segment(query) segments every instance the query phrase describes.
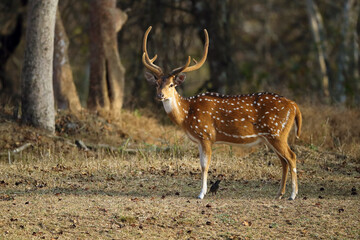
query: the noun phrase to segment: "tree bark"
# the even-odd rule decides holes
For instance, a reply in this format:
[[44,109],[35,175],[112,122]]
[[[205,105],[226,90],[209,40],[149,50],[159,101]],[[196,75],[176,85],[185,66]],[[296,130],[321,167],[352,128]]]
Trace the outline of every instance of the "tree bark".
[[334,92],[335,92],[336,100],[341,103],[345,103],[346,102],[351,105],[353,103],[354,97],[357,93],[358,87],[356,86],[359,79],[359,47],[358,36],[356,31],[356,27],[358,19],[360,4],[355,0],[347,0],[344,5],[343,10],[342,18],[341,43],[337,61],[337,67],[338,69]]
[[22,122],[47,130],[54,134],[55,128],[55,121],[54,100],[52,79],[53,75],[53,57],[54,35],[56,11],[58,0],[49,0],[45,1],[39,0],[30,0],[28,8],[26,39],[26,44],[24,62],[22,72]]
[[230,17],[230,11],[231,5],[229,0],[219,1],[193,1],[193,13],[197,21],[201,28],[200,31],[201,37],[203,37],[203,29],[207,28],[210,37],[210,41],[208,57],[208,61],[210,69],[210,78],[202,88],[205,88],[211,91],[215,91],[223,94],[231,92],[233,86],[238,79],[238,75],[235,70],[236,68],[232,56],[233,55],[231,41],[231,28],[229,19]]
[[329,75],[330,68],[329,70],[328,62],[325,49],[325,42],[323,22],[322,18],[317,6],[313,0],[307,0],[306,3],[307,10],[310,26],[314,39],[314,40],[318,54],[318,59],[320,67],[321,74],[322,80],[322,91],[325,98],[326,102],[330,102],[329,82],[329,78],[330,74]]
[[11,93],[13,93],[12,84],[10,80],[6,78],[5,71],[5,66],[7,62],[10,57],[14,52],[19,44],[22,36],[23,20],[22,13],[19,13],[19,14],[16,19],[16,23],[14,28],[11,33],[5,34],[0,34],[0,93],[3,91],[7,91]]
[[71,67],[69,61],[68,54],[68,50],[69,42],[61,17],[59,10],[58,9],[56,16],[55,32],[54,51],[53,74],[54,93],[56,104],[58,109],[68,109],[75,114],[81,110],[81,106],[80,102],[73,79]]
[[121,28],[127,19],[127,15],[119,9],[116,8],[116,0],[91,0],[90,21],[91,25],[90,34],[90,81],[89,96],[87,102],[89,109],[106,112],[110,111],[115,114],[119,114],[123,103],[124,80],[125,70],[120,60],[117,41],[117,33]]

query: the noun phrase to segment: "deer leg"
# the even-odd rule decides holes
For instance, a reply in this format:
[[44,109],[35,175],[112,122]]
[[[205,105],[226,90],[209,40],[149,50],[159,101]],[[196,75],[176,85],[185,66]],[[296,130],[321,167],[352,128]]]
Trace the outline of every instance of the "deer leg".
[[294,152],[287,146],[287,154],[289,157],[289,164],[291,176],[292,184],[292,192],[290,197],[289,200],[294,200],[296,196],[298,193],[297,175],[296,164],[296,156]]
[[279,189],[276,197],[277,199],[281,199],[285,192],[287,177],[288,171],[288,167],[289,167],[286,161],[282,156],[278,155],[278,156],[280,159],[282,166],[282,177]]
[[287,179],[285,175],[284,177],[285,170],[287,174],[288,169],[284,170],[284,166],[283,161],[285,161],[287,166],[290,168],[291,177],[292,185],[292,192],[290,197],[289,200],[294,200],[298,192],[297,180],[296,167],[296,156],[294,152],[292,152],[288,145],[286,141],[282,141],[279,139],[271,139],[265,138],[270,147],[275,151],[280,158],[283,166],[283,174],[280,188],[281,188],[280,194],[281,192],[282,194],[282,189],[283,187],[285,192],[285,187],[286,181],[282,181]]
[[201,191],[198,197],[199,199],[203,199],[205,195],[207,192],[207,179],[209,166],[211,159],[211,145],[206,143],[201,143],[199,144],[200,160],[201,169],[202,179],[202,184]]

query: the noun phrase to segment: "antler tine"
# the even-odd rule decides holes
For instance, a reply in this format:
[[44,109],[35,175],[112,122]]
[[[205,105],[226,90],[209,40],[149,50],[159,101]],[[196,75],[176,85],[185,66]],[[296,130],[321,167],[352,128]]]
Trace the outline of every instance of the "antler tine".
[[143,63],[145,66],[147,68],[158,76],[163,74],[162,69],[158,66],[152,63],[156,60],[157,56],[156,54],[154,57],[155,58],[150,59],[147,51],[147,39],[148,35],[152,28],[152,26],[150,26],[146,31],[144,36],[143,43],[143,52],[144,50],[142,61],[143,59]]
[[171,71],[170,75],[178,75],[176,74],[180,73],[184,71],[184,69],[188,68],[188,65],[189,67],[191,61],[191,57],[189,56],[187,61],[185,65],[181,67],[175,69]]
[[142,57],[142,61],[145,66],[145,67],[158,76],[161,76],[162,75],[162,71],[154,67],[151,61],[155,61],[156,57],[154,57],[154,58],[150,60],[147,56],[145,52],[144,52]]
[[151,59],[150,60],[151,64],[152,63],[157,59],[157,55],[156,55]]
[[205,38],[204,53],[202,58],[198,63],[194,58],[194,62],[197,64],[188,67],[183,70],[182,72],[188,72],[193,71],[198,69],[203,65],[206,60],[208,51],[209,43],[209,38],[208,33],[206,29],[204,29]]

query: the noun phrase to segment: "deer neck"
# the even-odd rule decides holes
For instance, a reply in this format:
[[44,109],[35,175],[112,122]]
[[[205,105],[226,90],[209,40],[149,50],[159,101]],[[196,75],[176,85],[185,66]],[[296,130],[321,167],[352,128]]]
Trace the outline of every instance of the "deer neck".
[[178,125],[182,126],[189,109],[189,102],[185,99],[182,97],[175,91],[175,92],[174,96],[163,101],[163,105],[166,112],[172,121]]

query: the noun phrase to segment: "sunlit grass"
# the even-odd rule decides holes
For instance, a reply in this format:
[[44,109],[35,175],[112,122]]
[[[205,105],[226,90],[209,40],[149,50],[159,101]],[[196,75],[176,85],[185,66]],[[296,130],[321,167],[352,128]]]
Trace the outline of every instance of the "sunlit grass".
[[[318,239],[356,239],[359,235],[359,223],[360,199],[352,189],[359,191],[359,144],[356,125],[353,121],[358,115],[351,111],[341,114],[352,122],[334,129],[333,124],[346,121],[329,109],[325,109],[323,116],[315,115],[316,110],[304,108],[304,127],[301,139],[296,141],[290,138],[291,146],[297,155],[298,166],[299,195],[295,201],[274,200],[281,176],[281,165],[276,155],[264,146],[246,150],[217,144],[213,149],[213,156],[209,172],[209,180],[223,179],[217,195],[207,195],[203,201],[195,199],[200,190],[200,166],[197,146],[190,142],[181,131],[172,126],[162,126],[153,118],[125,112],[120,121],[102,119],[91,115],[75,120],[80,129],[72,133],[61,133],[55,138],[9,120],[3,121],[0,127],[2,153],[28,142],[33,146],[18,154],[11,154],[11,164],[6,155],[0,157],[0,238],[9,239],[50,238],[67,239],[164,239],[192,239],[285,239],[289,238]],[[115,149],[102,148],[86,151],[78,149],[74,143],[75,138],[94,145],[103,144],[115,147]],[[286,197],[290,194],[290,183],[288,182]],[[325,120],[334,116],[334,120]]]

